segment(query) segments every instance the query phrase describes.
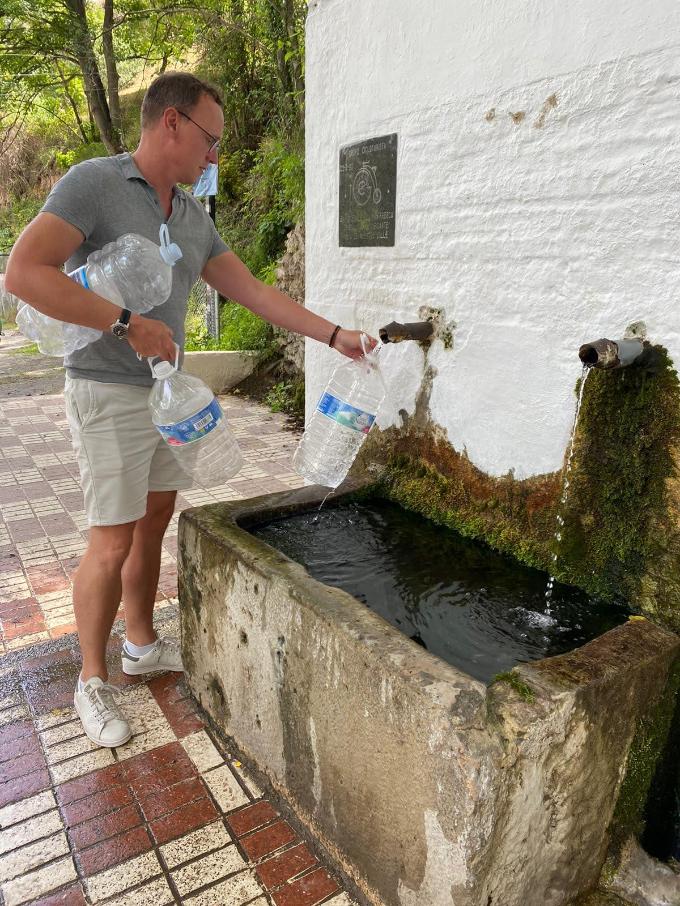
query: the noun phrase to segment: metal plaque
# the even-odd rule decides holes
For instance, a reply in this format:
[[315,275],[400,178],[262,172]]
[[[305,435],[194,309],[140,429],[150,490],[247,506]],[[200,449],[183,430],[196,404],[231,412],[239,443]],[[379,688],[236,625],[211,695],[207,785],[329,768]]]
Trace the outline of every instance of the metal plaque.
[[339,181],[339,245],[345,247],[394,246],[397,163],[397,133],[365,140],[340,148]]

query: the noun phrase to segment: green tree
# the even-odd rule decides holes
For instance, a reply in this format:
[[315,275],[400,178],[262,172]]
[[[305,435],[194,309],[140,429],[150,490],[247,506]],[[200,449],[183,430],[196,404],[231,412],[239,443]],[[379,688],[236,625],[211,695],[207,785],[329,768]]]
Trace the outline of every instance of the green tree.
[[162,71],[171,59],[181,58],[193,44],[196,26],[210,10],[209,5],[201,9],[176,3],[171,5],[165,0],[103,0],[103,4],[88,0],[4,0],[0,12],[0,124],[6,139],[13,134],[12,127],[23,127],[31,118],[36,108],[51,109],[56,119],[60,119],[83,141],[101,140],[109,153],[117,153],[126,148],[120,100],[120,70],[132,79],[141,70]]

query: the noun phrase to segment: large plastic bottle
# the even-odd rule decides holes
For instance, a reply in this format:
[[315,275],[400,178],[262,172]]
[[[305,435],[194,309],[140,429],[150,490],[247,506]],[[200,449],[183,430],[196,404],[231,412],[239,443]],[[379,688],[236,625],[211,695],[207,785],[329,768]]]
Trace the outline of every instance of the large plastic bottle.
[[176,364],[164,361],[149,364],[156,380],[149,396],[149,406],[153,421],[161,435],[171,448],[182,468],[199,483],[205,486],[212,486],[224,483],[238,473],[243,463],[241,451],[227,424],[226,419],[219,403],[208,386],[199,378],[179,372]]
[[342,362],[336,367],[319,401],[293,457],[293,467],[300,476],[314,483],[333,488],[338,487],[346,476],[374,422],[380,406],[386,396],[386,387],[378,364],[378,350],[368,351],[367,341],[361,336],[365,354],[359,361],[350,360]]
[[[146,238],[137,234],[127,234],[90,254],[85,265],[68,274],[70,278],[112,302],[140,315],[168,300],[172,286],[172,267],[183,256],[178,246],[170,242],[167,225],[163,224],[159,231],[160,247]],[[38,343],[39,351],[46,355],[61,356],[68,355],[101,338],[102,331],[54,319],[25,304],[17,315],[17,325],[23,334]]]

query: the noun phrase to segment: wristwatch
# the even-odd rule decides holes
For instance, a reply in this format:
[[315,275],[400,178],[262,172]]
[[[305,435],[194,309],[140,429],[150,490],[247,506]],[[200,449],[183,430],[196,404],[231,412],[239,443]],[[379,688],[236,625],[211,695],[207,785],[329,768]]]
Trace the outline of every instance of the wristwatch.
[[122,309],[121,313],[117,321],[112,324],[110,330],[114,336],[120,339],[126,339],[129,329],[129,322],[131,315],[131,311],[127,309]]

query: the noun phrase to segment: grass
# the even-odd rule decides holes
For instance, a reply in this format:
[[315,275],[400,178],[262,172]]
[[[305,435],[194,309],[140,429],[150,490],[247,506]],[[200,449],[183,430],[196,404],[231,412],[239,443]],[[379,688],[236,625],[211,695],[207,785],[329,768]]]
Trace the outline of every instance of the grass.
[[[5,350],[8,354],[13,355],[23,355],[27,356],[32,355],[36,355],[40,354],[38,346],[36,343],[31,343],[27,345],[13,349]],[[0,351],[2,348],[0,345]]]

